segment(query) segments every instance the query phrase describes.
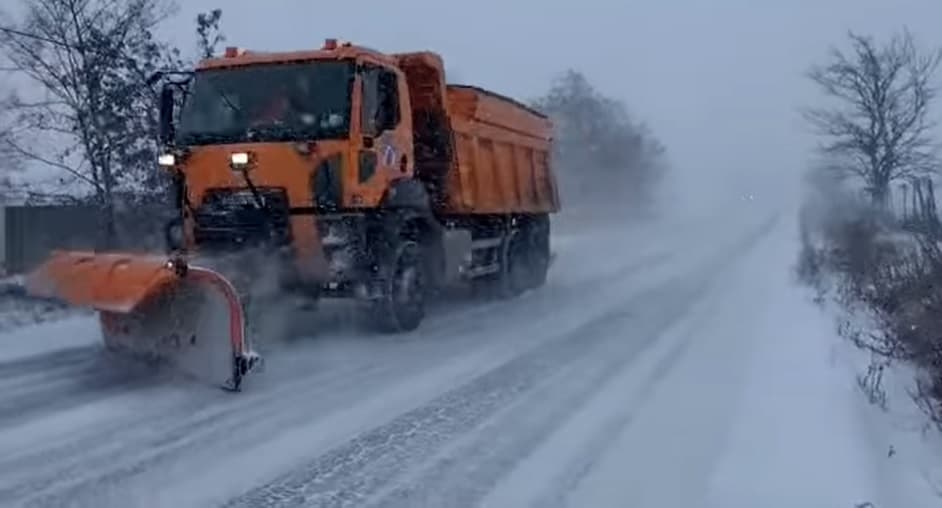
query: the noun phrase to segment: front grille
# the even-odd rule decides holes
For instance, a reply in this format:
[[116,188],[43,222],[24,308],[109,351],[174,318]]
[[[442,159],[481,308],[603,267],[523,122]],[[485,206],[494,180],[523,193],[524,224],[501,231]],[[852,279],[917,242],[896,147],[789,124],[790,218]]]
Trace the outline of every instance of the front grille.
[[195,212],[195,239],[198,245],[213,248],[233,248],[265,244],[284,245],[290,242],[289,202],[285,190],[274,188],[258,188],[265,208],[259,208],[250,189],[238,188],[236,189],[213,189],[207,192],[201,205]]

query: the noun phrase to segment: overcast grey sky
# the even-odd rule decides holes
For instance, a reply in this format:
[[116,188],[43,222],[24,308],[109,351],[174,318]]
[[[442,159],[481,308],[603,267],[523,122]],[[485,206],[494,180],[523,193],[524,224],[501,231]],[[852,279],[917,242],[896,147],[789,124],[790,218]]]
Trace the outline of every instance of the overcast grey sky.
[[649,122],[669,148],[674,165],[684,173],[725,175],[729,172],[761,175],[766,182],[796,174],[806,163],[810,141],[795,108],[813,99],[814,91],[801,75],[810,63],[822,57],[830,44],[842,42],[847,29],[882,35],[906,25],[927,43],[942,44],[942,3],[938,0],[652,0],[648,1],[582,0],[578,2],[486,0],[464,1],[420,0],[328,2],[306,0],[230,1],[184,0],[178,21],[165,32],[185,48],[194,40],[192,18],[198,12],[218,6],[224,9],[223,26],[230,45],[269,50],[318,46],[325,37],[338,37],[386,51],[430,49],[440,52],[461,82],[472,82],[523,99],[541,93],[556,73],[570,66],[582,71],[605,93],[623,99],[636,116]]

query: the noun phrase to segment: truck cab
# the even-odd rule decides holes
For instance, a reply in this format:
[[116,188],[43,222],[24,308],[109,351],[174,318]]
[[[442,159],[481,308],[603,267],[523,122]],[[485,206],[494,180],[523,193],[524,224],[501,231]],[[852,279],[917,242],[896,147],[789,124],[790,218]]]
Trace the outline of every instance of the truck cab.
[[229,47],[222,57],[202,61],[190,79],[183,100],[166,89],[161,109],[162,137],[167,149],[159,162],[177,177],[181,210],[180,248],[212,251],[243,249],[248,245],[274,244],[295,251],[303,278],[324,280],[327,269],[322,241],[331,234],[318,234],[319,229],[331,230],[346,215],[378,208],[398,181],[411,179],[414,167],[409,94],[405,76],[394,59],[371,50],[328,40],[321,50],[272,54],[248,52]]

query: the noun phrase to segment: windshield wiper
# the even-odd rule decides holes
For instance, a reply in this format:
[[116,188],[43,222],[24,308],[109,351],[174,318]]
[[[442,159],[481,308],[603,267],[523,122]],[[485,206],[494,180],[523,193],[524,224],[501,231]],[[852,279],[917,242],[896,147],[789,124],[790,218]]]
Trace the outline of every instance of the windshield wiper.
[[245,131],[246,139],[253,140],[261,136],[268,141],[287,141],[310,137],[316,137],[312,129],[299,129],[298,127],[289,125],[266,124],[264,125],[250,127]]
[[184,145],[199,144],[210,144],[221,143],[238,140],[239,134],[231,132],[222,133],[216,132],[183,132],[178,136]]

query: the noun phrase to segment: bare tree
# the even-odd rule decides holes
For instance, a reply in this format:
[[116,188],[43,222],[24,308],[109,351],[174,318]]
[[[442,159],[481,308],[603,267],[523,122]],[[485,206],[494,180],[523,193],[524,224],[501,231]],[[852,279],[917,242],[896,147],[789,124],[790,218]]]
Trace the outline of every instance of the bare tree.
[[0,99],[0,200],[6,200],[13,190],[12,174],[23,170],[22,157],[13,149],[16,133],[13,115],[11,114],[10,99],[14,95],[10,95]]
[[[56,137],[53,150],[43,150],[14,141],[10,146],[16,153],[29,160],[57,168],[90,187],[95,200],[104,210],[106,239],[113,240],[115,229],[115,198],[121,190],[136,191],[137,195],[160,200],[165,190],[155,164],[158,141],[156,110],[157,90],[150,85],[149,77],[159,70],[184,67],[179,50],[155,38],[154,28],[172,13],[175,6],[170,0],[27,0],[25,14],[13,28],[0,28],[0,48],[16,70],[37,84],[35,97],[14,102],[20,124],[39,135]],[[217,34],[221,10],[197,18],[201,51],[210,51],[221,38]]]
[[921,51],[909,31],[903,30],[880,47],[871,37],[849,33],[851,50],[846,53],[838,49],[832,49],[827,64],[812,66],[807,75],[835,104],[805,111],[805,117],[823,138],[820,149],[828,167],[860,178],[873,202],[881,207],[886,205],[891,182],[928,174],[936,170],[937,154],[931,131],[935,125],[930,115],[930,108],[936,95],[933,79],[942,57],[941,50]]
[[222,10],[217,8],[205,13],[198,14],[196,20],[196,30],[198,51],[201,58],[209,58],[214,56],[218,45],[226,40],[225,36],[220,32],[220,23],[222,15]]
[[557,157],[563,167],[560,177],[569,184],[563,186],[575,190],[577,197],[612,197],[617,201],[637,204],[650,195],[653,186],[667,169],[665,148],[645,124],[633,120],[622,102],[604,95],[597,91],[580,72],[569,70],[558,77],[545,95],[534,101],[534,106],[554,119],[557,141]]

